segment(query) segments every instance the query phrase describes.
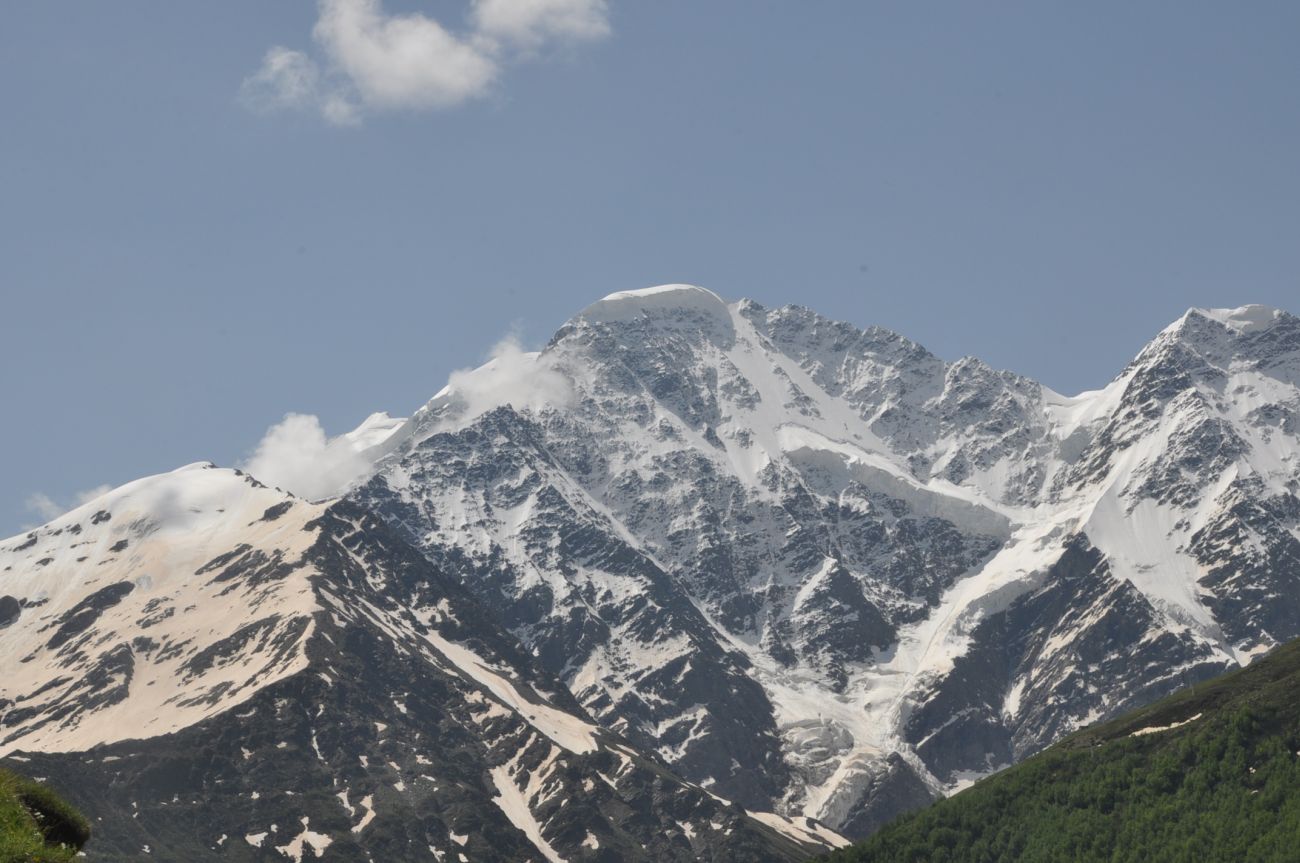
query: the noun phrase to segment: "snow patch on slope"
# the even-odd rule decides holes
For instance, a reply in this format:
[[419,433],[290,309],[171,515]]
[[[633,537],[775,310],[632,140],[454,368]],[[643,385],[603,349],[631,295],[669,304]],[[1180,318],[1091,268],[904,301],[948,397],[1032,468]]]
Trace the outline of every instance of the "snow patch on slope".
[[553,741],[565,749],[578,754],[594,751],[597,747],[594,735],[596,728],[567,712],[529,699],[505,676],[505,672],[492,668],[480,657],[464,646],[450,641],[435,631],[431,631],[423,637],[450,661],[468,680],[482,686]]
[[751,817],[792,839],[803,844],[821,845],[825,844],[835,848],[846,847],[851,844],[847,839],[837,833],[810,819],[804,818],[793,819],[767,812],[749,811]]
[[1144,736],[1170,730],[1187,725],[1194,721],[1198,720],[1204,714],[1198,713],[1188,718],[1163,726],[1152,726],[1139,729],[1131,733],[1130,736]]
[[529,772],[527,788],[522,791],[516,786],[511,774],[516,765],[512,762],[493,768],[490,772],[498,794],[494,801],[506,816],[551,863],[564,863],[566,862],[542,835],[542,828],[531,811],[528,801],[539,792],[543,779],[542,770]]

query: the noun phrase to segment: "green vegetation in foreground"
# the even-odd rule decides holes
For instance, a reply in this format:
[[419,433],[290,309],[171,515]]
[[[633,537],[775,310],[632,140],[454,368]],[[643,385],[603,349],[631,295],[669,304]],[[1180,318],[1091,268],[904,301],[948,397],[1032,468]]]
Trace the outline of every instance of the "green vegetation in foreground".
[[[887,861],[891,863],[980,863],[1006,860],[1117,863],[1299,861],[1300,853],[1300,641],[1292,641],[1245,668],[1195,686],[1122,718],[1080,731],[1039,754],[926,809],[898,819],[861,844],[835,852],[829,862]],[[1132,732],[1187,721],[1183,726],[1136,736]]]
[[75,860],[75,853],[89,838],[90,826],[83,816],[43,785],[0,769],[0,863],[62,863]]

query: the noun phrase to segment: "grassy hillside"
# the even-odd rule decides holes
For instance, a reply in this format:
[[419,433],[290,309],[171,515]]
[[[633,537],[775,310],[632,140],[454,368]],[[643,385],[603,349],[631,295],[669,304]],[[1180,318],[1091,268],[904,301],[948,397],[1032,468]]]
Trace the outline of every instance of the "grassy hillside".
[[0,769],[0,863],[66,863],[75,859],[75,852],[89,839],[90,827],[84,818],[44,786]]
[[1299,640],[1280,647],[1248,667],[1198,685],[1114,721],[1082,730],[1041,753],[926,809],[897,820],[860,845],[837,852],[828,859],[837,862],[942,863],[946,861],[1107,861],[1111,863],[1149,863],[1153,861],[1300,861],[1300,644]]

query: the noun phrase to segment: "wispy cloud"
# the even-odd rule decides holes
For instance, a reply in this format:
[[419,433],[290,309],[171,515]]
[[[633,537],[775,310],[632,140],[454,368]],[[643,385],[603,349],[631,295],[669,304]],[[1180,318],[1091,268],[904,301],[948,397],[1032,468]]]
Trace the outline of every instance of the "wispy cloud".
[[88,502],[110,491],[111,487],[107,485],[101,485],[96,487],[78,492],[73,495],[73,503],[67,504],[56,500],[48,494],[41,492],[32,493],[26,500],[25,505],[26,509],[41,518],[44,523],[59,517],[70,510]]
[[551,42],[567,42],[590,41],[605,38],[610,32],[606,3],[602,0],[475,0],[472,15],[477,32],[488,38],[509,44],[518,49],[535,50]]
[[314,48],[310,53],[281,46],[269,49],[260,68],[242,82],[241,101],[256,111],[317,110],[329,122],[340,125],[355,124],[372,112],[450,108],[489,93],[505,66],[532,59],[548,49],[604,38],[610,31],[607,0],[471,0],[467,26],[460,33],[423,14],[388,15],[378,0],[318,0],[318,18],[313,31]]
[[277,46],[268,51],[259,70],[244,81],[241,94],[246,105],[251,108],[268,111],[280,109],[304,107],[313,103],[317,98],[319,87],[319,72],[314,62],[301,52]]
[[26,509],[35,514],[45,521],[53,520],[66,511],[66,507],[59,504],[45,493],[37,492],[29,496],[25,502]]

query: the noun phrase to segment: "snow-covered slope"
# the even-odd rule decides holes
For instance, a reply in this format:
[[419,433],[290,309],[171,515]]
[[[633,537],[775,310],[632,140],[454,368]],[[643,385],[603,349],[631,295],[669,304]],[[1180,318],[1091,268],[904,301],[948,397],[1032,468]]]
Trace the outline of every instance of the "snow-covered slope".
[[378,414],[328,446],[347,449],[350,478],[373,467],[341,500],[307,503],[233,472],[198,466],[134,483],[0,548],[0,749],[69,784],[116,788],[102,836],[122,855],[148,844],[186,860],[226,854],[404,859],[494,859],[656,858],[784,859],[837,840],[819,821],[851,836],[1032,752],[1085,723],[1114,715],[1300,636],[1300,319],[1274,309],[1192,310],[1164,330],[1105,388],[1069,397],[969,357],[949,363],[896,333],[830,321],[800,307],[769,309],[682,284],[613,294],[576,314],[539,353],[511,353],[453,380],[406,422]]
[[[324,507],[290,499],[245,477],[197,463],[171,473],[136,481],[102,496],[28,534],[0,543],[0,588],[15,610],[0,632],[0,654],[10,659],[0,680],[0,754],[17,749],[77,750],[126,738],[162,735],[233,707],[262,687],[307,668],[305,645],[312,633],[316,602],[310,579],[318,573],[302,558],[315,536],[304,528]],[[223,555],[237,556],[240,547],[256,548],[260,556],[235,577],[221,579]]]
[[867,833],[884,818],[1031,752],[1075,728],[1219,671],[1299,632],[1300,322],[1286,313],[1254,307],[1224,311],[1193,310],[1163,332],[1106,388],[1071,398],[971,358],[948,363],[895,333],[832,322],[798,306],[770,310],[748,301],[729,304],[700,287],[673,285],[614,294],[582,310],[538,354],[522,357],[508,389],[491,366],[461,377],[395,433],[370,482],[351,493],[461,580],[603,724],[658,752],[685,776],[746,805],[818,817],[851,834]]
[[348,502],[307,503],[234,471],[195,465],[121,487],[29,534],[0,543],[0,649],[6,658],[0,681],[0,751],[24,771],[54,782],[97,821],[91,859],[296,859],[583,860],[612,855],[617,859],[691,860],[706,857],[765,860],[799,859],[844,840],[819,824],[767,814],[760,820],[676,777],[660,761],[595,723],[471,597],[376,517]]

